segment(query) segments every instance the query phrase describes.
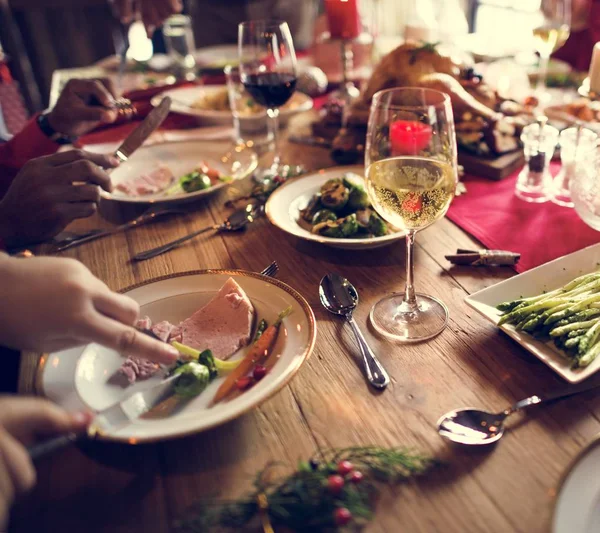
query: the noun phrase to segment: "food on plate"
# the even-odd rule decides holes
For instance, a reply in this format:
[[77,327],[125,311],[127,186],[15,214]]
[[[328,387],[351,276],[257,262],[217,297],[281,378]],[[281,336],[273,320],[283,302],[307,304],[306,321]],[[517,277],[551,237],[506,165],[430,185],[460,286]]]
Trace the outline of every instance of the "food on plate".
[[[229,96],[227,88],[223,88],[215,91],[206,91],[197,99],[191,103],[190,107],[197,110],[218,111],[229,112],[231,108],[229,100]],[[237,99],[236,104],[236,110],[239,116],[252,116],[266,113],[266,109],[255,101],[251,95],[245,92],[242,97]],[[286,110],[291,110],[298,107],[301,103],[302,96],[298,95],[294,95],[279,109]]]
[[185,174],[177,180],[171,170],[162,164],[156,169],[146,174],[119,182],[115,187],[115,189],[125,195],[135,197],[158,194],[162,192],[167,195],[176,194],[181,192],[190,193],[207,189],[219,183],[231,181],[230,178],[221,174],[218,170],[211,167],[204,161],[201,161],[195,169],[190,172]]
[[161,370],[161,365],[144,359],[132,356],[128,356],[117,372],[126,378],[127,381],[130,385],[136,382],[148,379]]
[[248,374],[252,372],[257,365],[261,365],[263,361],[268,360],[274,357],[272,351],[278,336],[279,330],[283,319],[291,313],[291,306],[280,313],[276,322],[265,329],[265,330],[254,343],[244,358],[236,368],[231,372],[220,386],[212,401],[212,405],[222,400],[235,390],[238,380],[242,380],[245,388],[248,381]]
[[555,118],[560,119],[559,113],[564,113],[570,117],[586,122],[600,122],[600,110],[587,99],[581,98],[567,104],[552,106],[549,110],[549,118]]
[[116,190],[128,196],[134,197],[147,195],[156,194],[165,190],[175,181],[175,177],[169,168],[160,164],[158,168],[150,172],[118,183],[115,187]]
[[528,333],[540,339],[551,341],[570,362],[572,368],[587,367],[600,353],[600,271],[580,276],[560,288],[539,295],[502,303],[496,307],[504,313],[497,325],[511,324],[517,329]]
[[210,382],[211,378],[209,370],[206,366],[198,362],[190,361],[178,367],[173,373],[174,376],[180,376],[175,385],[174,390],[176,395],[182,397],[194,397],[203,392]]
[[250,342],[255,313],[253,305],[242,289],[231,277],[210,302],[179,325],[182,339],[181,343],[194,348],[211,350],[215,357],[226,360],[241,348]]
[[320,191],[311,198],[307,206],[301,210],[301,222],[308,227],[312,233],[334,238],[366,238],[379,237],[390,233],[388,226],[372,208],[367,194],[362,185],[362,177],[347,174],[340,178],[330,179],[322,185]]
[[448,54],[437,44],[412,42],[408,41],[386,55],[374,69],[371,77],[361,95],[352,105],[347,114],[348,127],[340,129],[343,111],[341,106],[330,106],[323,109],[321,120],[313,125],[314,135],[335,137],[333,141],[334,150],[332,155],[340,159],[345,156],[344,147],[355,147],[364,142],[371,101],[375,93],[381,90],[402,87],[419,87],[433,89],[446,93],[450,98],[456,124],[457,141],[460,147],[481,155],[498,155],[519,149],[519,137],[523,127],[533,120],[531,108],[520,103],[503,99],[468,65]]

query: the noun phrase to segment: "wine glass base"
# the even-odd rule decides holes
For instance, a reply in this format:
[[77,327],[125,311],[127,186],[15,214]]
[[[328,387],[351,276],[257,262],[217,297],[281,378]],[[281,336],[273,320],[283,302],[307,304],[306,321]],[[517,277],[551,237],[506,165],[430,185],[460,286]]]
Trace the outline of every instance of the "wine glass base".
[[445,329],[448,319],[448,309],[441,301],[431,296],[416,293],[417,311],[404,303],[404,293],[395,293],[382,299],[373,306],[369,316],[374,329],[383,336],[394,341],[410,343],[424,341],[435,337]]

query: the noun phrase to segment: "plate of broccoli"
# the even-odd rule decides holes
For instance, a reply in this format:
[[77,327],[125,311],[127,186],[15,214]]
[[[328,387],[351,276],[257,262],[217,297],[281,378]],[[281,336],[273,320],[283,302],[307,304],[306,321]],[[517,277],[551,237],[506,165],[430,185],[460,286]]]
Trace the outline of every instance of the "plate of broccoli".
[[358,166],[336,167],[301,176],[290,180],[271,195],[266,205],[266,213],[271,223],[288,233],[303,239],[345,249],[369,249],[387,245],[404,237],[405,233],[392,227],[381,218],[372,207],[364,187],[363,168]]

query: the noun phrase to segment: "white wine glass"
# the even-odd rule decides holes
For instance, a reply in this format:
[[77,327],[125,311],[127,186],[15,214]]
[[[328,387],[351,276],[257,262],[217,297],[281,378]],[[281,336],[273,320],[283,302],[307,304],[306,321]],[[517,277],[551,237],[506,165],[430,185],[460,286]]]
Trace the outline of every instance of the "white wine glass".
[[380,334],[397,341],[414,342],[428,339],[440,333],[446,326],[448,315],[447,307],[435,297],[415,292],[413,270],[413,247],[416,233],[444,216],[454,196],[457,182],[457,156],[455,130],[451,103],[448,95],[434,90],[418,88],[403,88],[380,91],[373,96],[368,126],[365,161],[367,191],[373,207],[382,218],[398,229],[406,232],[406,283],[404,292],[388,295],[374,305],[370,314],[372,325]]
[[550,99],[550,95],[547,91],[546,83],[548,72],[549,61],[551,54],[563,46],[569,37],[570,31],[572,8],[571,0],[541,0],[540,5],[538,20],[533,30],[534,46],[540,57],[540,60],[536,90],[537,96],[540,101],[546,101]]
[[289,100],[295,91],[297,80],[297,68],[295,50],[290,30],[287,23],[280,21],[256,20],[239,24],[238,33],[238,47],[240,62],[239,69],[241,81],[248,93],[253,97],[255,101],[267,108],[267,113],[271,131],[274,141],[274,157],[271,171],[278,173],[281,167],[281,161],[278,141],[279,137],[279,108]]

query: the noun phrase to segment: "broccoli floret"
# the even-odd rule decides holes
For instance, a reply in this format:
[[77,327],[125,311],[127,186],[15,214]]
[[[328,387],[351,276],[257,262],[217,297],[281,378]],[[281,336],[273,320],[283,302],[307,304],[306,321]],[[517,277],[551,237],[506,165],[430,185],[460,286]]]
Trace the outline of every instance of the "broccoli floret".
[[212,184],[210,178],[205,174],[195,171],[190,173],[183,176],[180,180],[180,185],[183,190],[188,193],[206,189],[210,188]]
[[202,393],[210,382],[210,373],[208,368],[202,364],[193,361],[185,364],[176,369],[172,375],[179,376],[174,388],[175,394],[182,397],[194,397]]
[[218,372],[214,357],[211,350],[205,350],[201,352],[198,358],[198,362],[203,365],[207,367],[209,371],[209,376],[211,381],[218,376]]
[[337,220],[337,215],[332,211],[328,209],[321,209],[315,213],[312,219],[312,224],[315,225],[324,222]]
[[324,236],[336,238],[345,238],[350,237],[357,233],[358,229],[358,224],[355,213],[343,218],[339,219],[335,222],[329,222],[325,228],[321,232]]

